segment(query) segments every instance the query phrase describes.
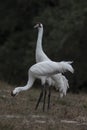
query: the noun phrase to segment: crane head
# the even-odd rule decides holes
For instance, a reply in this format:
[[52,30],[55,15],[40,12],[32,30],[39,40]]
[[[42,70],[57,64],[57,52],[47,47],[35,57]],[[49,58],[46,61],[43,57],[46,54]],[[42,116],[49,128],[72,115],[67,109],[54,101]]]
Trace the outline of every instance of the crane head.
[[12,92],[14,91],[11,91],[11,96],[13,96],[13,97],[17,95]]
[[18,94],[20,91],[20,87],[17,87],[19,88],[15,88],[12,92],[11,90],[11,96],[15,97],[17,94],[18,96]]
[[38,28],[38,29],[43,27],[42,23],[38,22],[34,27],[34,28]]

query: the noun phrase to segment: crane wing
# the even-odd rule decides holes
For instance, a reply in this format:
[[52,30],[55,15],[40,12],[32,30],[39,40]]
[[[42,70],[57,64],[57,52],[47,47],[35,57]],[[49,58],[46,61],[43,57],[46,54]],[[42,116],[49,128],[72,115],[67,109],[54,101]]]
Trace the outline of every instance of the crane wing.
[[40,62],[34,65],[30,68],[30,70],[34,75],[41,76],[49,76],[59,73],[63,73],[67,71],[69,71],[73,73],[74,71],[71,65],[66,62],[60,62],[46,61],[42,61],[44,62]]

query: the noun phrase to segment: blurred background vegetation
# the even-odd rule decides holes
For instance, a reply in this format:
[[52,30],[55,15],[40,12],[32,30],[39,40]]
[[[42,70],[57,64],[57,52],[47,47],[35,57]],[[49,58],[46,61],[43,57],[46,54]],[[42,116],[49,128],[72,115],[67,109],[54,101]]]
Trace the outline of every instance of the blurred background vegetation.
[[84,88],[86,91],[87,83],[87,0],[33,0],[0,0],[0,80],[2,80],[12,84],[22,84],[26,82],[27,80],[27,72],[30,66],[35,63],[35,51],[37,35],[37,31],[33,29],[33,27],[38,21],[43,23],[44,27],[44,31],[43,46],[45,52],[51,59],[56,61],[67,60],[72,60],[74,61],[73,66],[75,70],[75,71],[74,75],[70,74],[66,75],[69,80],[71,88],[72,91],[76,91],[81,90]]

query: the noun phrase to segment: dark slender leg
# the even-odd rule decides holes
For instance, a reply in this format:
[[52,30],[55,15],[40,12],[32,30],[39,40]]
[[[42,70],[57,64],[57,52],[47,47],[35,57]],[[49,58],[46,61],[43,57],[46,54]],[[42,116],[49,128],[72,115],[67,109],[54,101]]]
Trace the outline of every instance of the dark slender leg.
[[47,94],[46,86],[44,86],[44,95],[43,99],[44,97],[43,102],[43,113],[45,108],[46,94]]
[[48,99],[48,104],[47,108],[49,111],[50,106],[50,102],[51,92],[51,85],[49,88]]
[[36,105],[35,109],[36,111],[38,107],[41,100],[43,96],[43,86],[39,97]]

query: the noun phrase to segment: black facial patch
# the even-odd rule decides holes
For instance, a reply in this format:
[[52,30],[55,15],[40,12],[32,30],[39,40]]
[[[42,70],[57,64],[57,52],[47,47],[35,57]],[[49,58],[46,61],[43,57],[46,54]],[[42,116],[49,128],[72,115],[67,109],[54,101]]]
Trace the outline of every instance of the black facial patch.
[[39,27],[41,27],[41,23],[39,21],[38,26]]

